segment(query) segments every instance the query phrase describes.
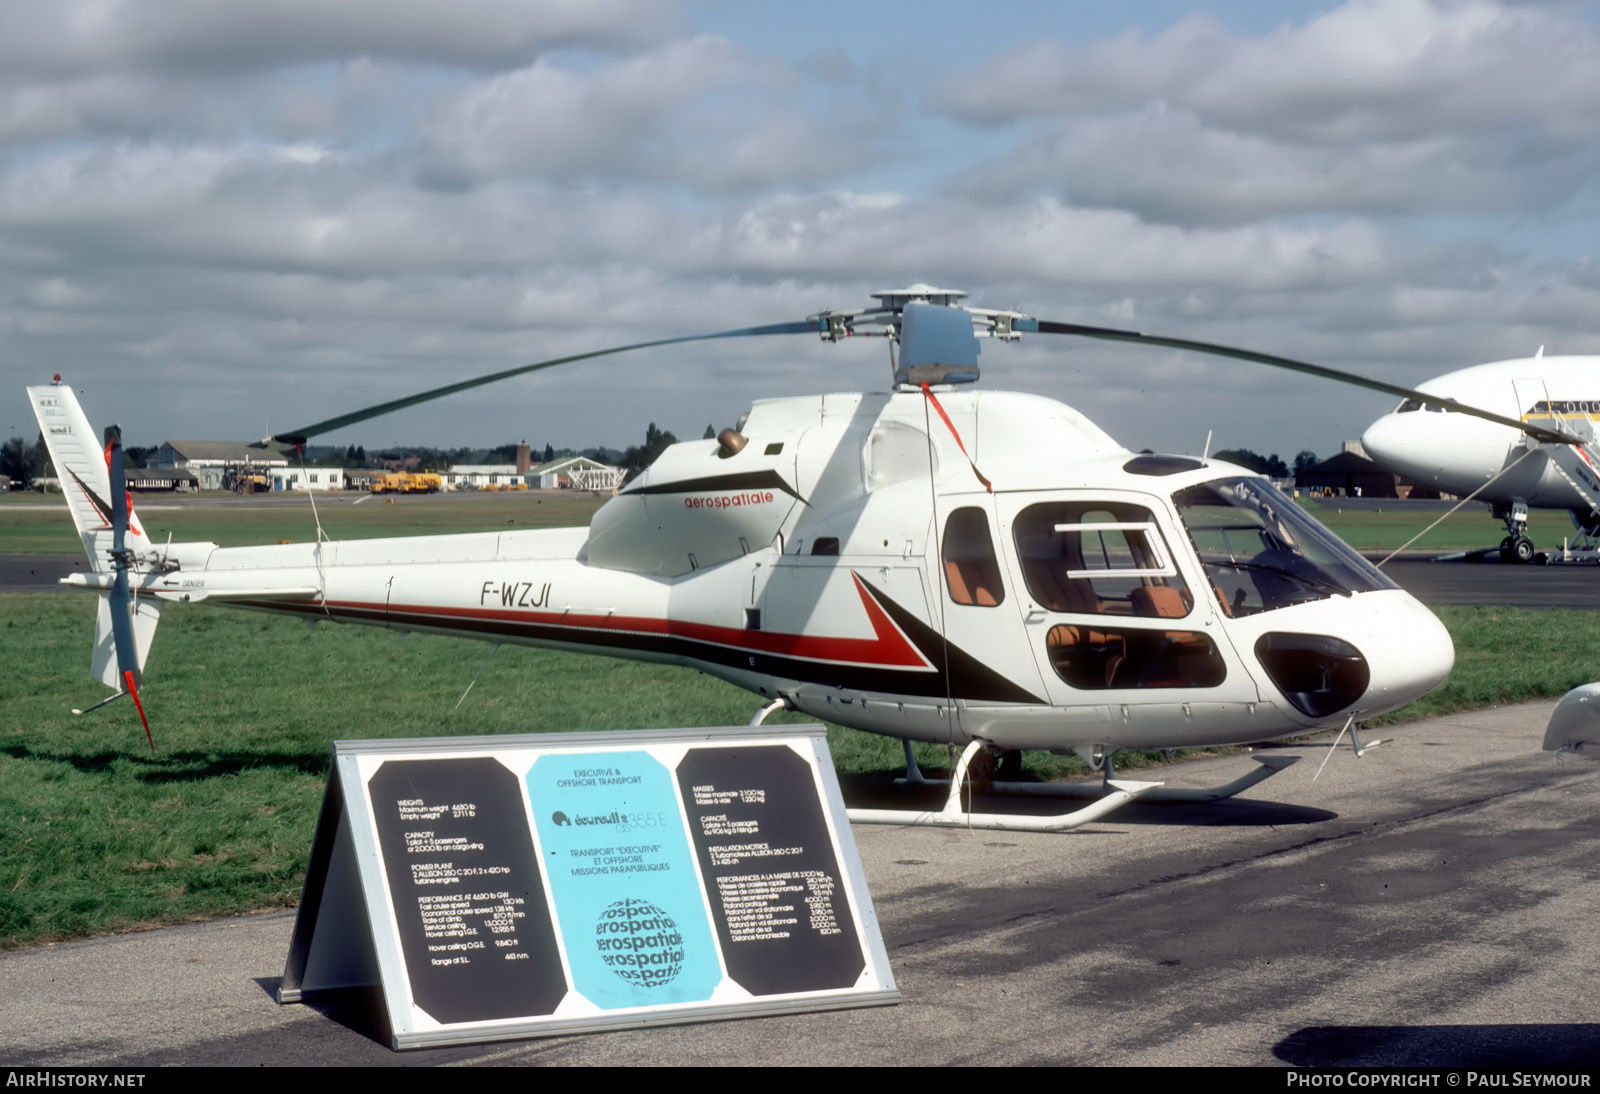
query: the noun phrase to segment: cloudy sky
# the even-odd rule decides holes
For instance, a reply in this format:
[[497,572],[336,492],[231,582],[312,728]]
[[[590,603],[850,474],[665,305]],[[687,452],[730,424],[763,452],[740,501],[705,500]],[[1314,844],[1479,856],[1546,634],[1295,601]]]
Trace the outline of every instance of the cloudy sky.
[[[1411,384],[1460,366],[1533,353],[1600,353],[1600,11],[1594,3],[1391,0],[1098,4],[971,2],[759,4],[702,0],[6,0],[0,25],[0,430],[36,435],[20,388],[64,373],[97,424],[118,419],[131,440],[257,437],[454,379],[605,345],[798,318],[827,306],[860,307],[869,291],[922,281],[968,290],[977,304],[1252,347]],[[652,419],[683,436],[731,423],[754,397],[883,386],[889,376],[882,342],[829,346],[802,336],[652,352],[543,373],[333,434],[336,443],[628,445]],[[1037,391],[1080,406],[1128,446],[1196,452],[1211,429],[1220,445],[1329,454],[1394,401],[1244,364],[1049,338],[984,348],[985,385]]]

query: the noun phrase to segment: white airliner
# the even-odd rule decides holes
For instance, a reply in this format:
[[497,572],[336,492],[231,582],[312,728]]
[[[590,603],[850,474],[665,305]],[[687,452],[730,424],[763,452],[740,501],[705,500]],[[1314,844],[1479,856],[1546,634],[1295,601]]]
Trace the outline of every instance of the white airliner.
[[[1543,444],[1509,427],[1450,410],[1445,406],[1408,398],[1393,412],[1373,423],[1362,436],[1362,445],[1376,462],[1407,479],[1464,497],[1478,491],[1476,498],[1489,503],[1507,530],[1500,554],[1505,561],[1534,561],[1535,549],[1525,530],[1528,508],[1566,509],[1579,533],[1580,546],[1592,549],[1600,537],[1600,479],[1587,446]],[[1600,414],[1600,356],[1538,356],[1481,365],[1446,374],[1419,385],[1418,391],[1523,421],[1554,424],[1583,437],[1593,437]]]

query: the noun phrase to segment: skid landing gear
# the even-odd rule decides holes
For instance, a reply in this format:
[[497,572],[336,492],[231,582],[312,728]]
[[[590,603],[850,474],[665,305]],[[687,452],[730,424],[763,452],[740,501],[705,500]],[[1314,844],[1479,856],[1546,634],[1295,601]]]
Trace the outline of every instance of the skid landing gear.
[[[990,788],[994,793],[1029,797],[1096,798],[1092,803],[1069,813],[1050,816],[1036,816],[969,812],[962,808],[962,791],[975,757],[987,750],[986,742],[975,740],[965,749],[948,784],[950,789],[943,807],[937,811],[881,809],[847,809],[848,818],[854,823],[1044,832],[1059,832],[1074,829],[1102,817],[1134,799],[1188,802],[1208,802],[1229,798],[1300,761],[1298,756],[1253,757],[1263,766],[1224,785],[1208,788],[1168,788],[1159,783],[1115,779],[1109,755],[1104,764],[1104,779],[1100,784],[994,782]],[[946,784],[947,780],[931,780],[922,775],[913,758],[910,743],[906,741],[907,772],[904,785]]]

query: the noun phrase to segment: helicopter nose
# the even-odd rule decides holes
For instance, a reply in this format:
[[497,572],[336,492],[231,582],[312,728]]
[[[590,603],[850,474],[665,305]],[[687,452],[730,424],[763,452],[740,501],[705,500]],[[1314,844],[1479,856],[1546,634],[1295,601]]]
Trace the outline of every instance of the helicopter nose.
[[1388,601],[1374,614],[1373,623],[1357,640],[1370,668],[1370,680],[1358,707],[1360,717],[1369,717],[1400,708],[1430,692],[1448,676],[1454,666],[1454,647],[1447,629],[1430,610],[1406,592],[1397,590],[1367,595]]
[[1316,622],[1308,626],[1285,626],[1286,618],[1262,632],[1253,645],[1258,660],[1280,693],[1302,715],[1327,725],[1327,719],[1352,715],[1365,718],[1392,711],[1424,695],[1440,683],[1453,668],[1454,649],[1447,631],[1431,612],[1403,590],[1391,589],[1364,593],[1346,600],[1325,600],[1316,605]]

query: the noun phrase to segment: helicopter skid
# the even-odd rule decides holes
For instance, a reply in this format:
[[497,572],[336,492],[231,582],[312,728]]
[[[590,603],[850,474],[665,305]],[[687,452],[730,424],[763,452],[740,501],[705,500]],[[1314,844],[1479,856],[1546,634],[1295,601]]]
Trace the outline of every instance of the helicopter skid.
[[887,809],[851,809],[846,812],[851,823],[961,828],[1029,832],[1059,832],[1074,829],[1102,817],[1134,799],[1148,794],[1160,786],[1155,783],[1113,780],[1108,785],[1114,788],[1113,793],[1070,813],[1052,816],[1036,816],[966,812],[948,803],[937,812]]
[[[988,746],[982,739],[976,739],[967,746],[958,763],[953,780],[926,780],[918,772],[911,781],[924,783],[947,782],[951,788],[943,808],[937,811],[923,811],[888,809],[849,809],[846,814],[852,823],[932,827],[954,827],[989,830],[1048,832],[1067,831],[1099,819],[1132,800],[1149,794],[1160,788],[1159,783],[1109,779],[1103,784],[1112,791],[1092,803],[1070,813],[1048,816],[976,813],[962,808],[961,787],[970,762]],[[1024,784],[993,784],[999,788]]]
[[[1230,798],[1278,773],[1301,760],[1300,756],[1258,756],[1253,757],[1260,767],[1227,783],[1212,787],[1192,788],[1166,787],[1159,783],[1150,785],[1157,788],[1139,795],[1146,801],[1195,802],[1212,802]],[[1118,783],[1119,779],[1099,782],[1041,783],[994,782],[986,789],[995,793],[1037,797],[1098,798],[1105,794],[1104,786]],[[929,779],[918,770],[913,770],[911,776],[895,780],[897,785],[947,785],[948,779]]]
[[[1254,756],[1260,767],[1227,783],[1212,787],[1192,788],[1167,787],[1157,783],[1112,779],[1091,783],[1031,783],[995,782],[985,789],[992,793],[1025,797],[1096,798],[1091,804],[1067,814],[1044,816],[969,813],[961,808],[959,792],[951,792],[943,808],[937,812],[887,809],[848,809],[851,822],[870,824],[897,824],[913,826],[968,827],[978,829],[1048,832],[1068,831],[1104,816],[1132,800],[1201,803],[1228,799],[1301,761],[1299,756]],[[949,785],[950,780],[925,778],[914,766],[908,778],[896,780],[898,785]],[[970,761],[984,743],[976,740],[967,749],[957,767],[957,788]]]
[[[1158,788],[1141,795],[1144,800],[1194,803],[1226,800],[1301,761],[1299,756],[1253,756],[1260,767],[1227,783],[1212,787],[1190,788],[1165,787],[1157,784]],[[1030,783],[994,783],[994,789],[1000,792],[1039,796],[1082,797],[1098,797],[1106,783]]]

